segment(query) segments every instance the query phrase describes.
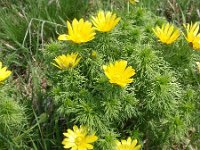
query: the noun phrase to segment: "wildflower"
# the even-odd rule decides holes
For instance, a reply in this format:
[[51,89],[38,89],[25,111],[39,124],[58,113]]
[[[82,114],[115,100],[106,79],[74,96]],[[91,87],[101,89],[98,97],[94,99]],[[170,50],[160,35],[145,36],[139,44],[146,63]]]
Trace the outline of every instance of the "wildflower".
[[108,32],[112,30],[118,23],[120,20],[119,16],[117,19],[116,14],[112,14],[114,13],[107,11],[109,12],[99,11],[96,17],[92,16],[92,22],[96,28],[95,29],[101,32]]
[[136,139],[132,141],[130,137],[126,140],[128,141],[124,140],[121,140],[121,143],[120,141],[116,141],[116,150],[140,150],[141,149],[141,145],[137,145],[136,147],[137,141]]
[[196,62],[198,71],[200,74],[200,62]]
[[157,37],[158,37],[160,41],[164,43],[169,44],[173,43],[178,38],[180,34],[179,30],[174,27],[174,25],[170,25],[168,22],[167,24],[163,24],[162,27],[163,28],[161,28],[157,26],[154,29],[153,27],[153,31]]
[[186,30],[186,35],[184,34],[185,37],[187,41],[191,44],[194,49],[199,50],[200,50],[200,33],[198,33],[199,29],[199,24],[196,22],[193,26],[192,22],[191,24],[184,24],[184,26]]
[[0,82],[1,84],[3,80],[4,81],[7,77],[8,78],[12,72],[9,70],[7,70],[7,67],[2,67],[2,63],[0,60]]
[[58,40],[70,40],[74,42],[74,43],[78,43],[78,44],[87,42],[92,40],[93,39],[94,39],[96,33],[95,32],[93,26],[92,28],[92,23],[91,23],[88,21],[84,21],[84,20],[82,17],[79,21],[76,19],[73,20],[71,25],[70,22],[67,21],[68,32],[68,36],[67,34],[63,34],[58,37]]
[[111,62],[108,66],[104,65],[103,64],[103,68],[105,75],[109,78],[109,82],[112,83],[116,84],[122,87],[125,87],[128,83],[132,83],[133,81],[134,80],[130,78],[134,75],[135,75],[135,71],[131,66],[127,67],[127,61],[123,60],[118,60],[120,61],[116,61],[113,65]]
[[192,45],[193,49],[198,50],[200,50],[200,37],[196,37],[192,43]]
[[134,4],[140,1],[138,0],[130,0],[128,1],[132,4]]
[[73,68],[78,64],[81,58],[80,56],[78,59],[78,54],[76,53],[70,53],[72,54],[62,55],[61,55],[55,58],[54,60],[56,63],[57,64],[53,63],[52,64],[60,69],[64,69]]
[[63,141],[62,142],[63,146],[64,144],[64,148],[71,148],[71,150],[84,150],[93,149],[93,145],[89,144],[94,142],[99,138],[93,134],[94,135],[87,135],[88,133],[87,134],[87,129],[81,125],[79,129],[76,125],[73,126],[73,130],[69,129],[68,128],[67,133],[63,133],[66,138],[65,137]]

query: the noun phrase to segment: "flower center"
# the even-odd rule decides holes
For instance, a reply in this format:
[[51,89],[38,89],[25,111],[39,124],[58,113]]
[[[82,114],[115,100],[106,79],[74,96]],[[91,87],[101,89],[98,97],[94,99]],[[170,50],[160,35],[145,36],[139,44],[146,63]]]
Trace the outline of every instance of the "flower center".
[[73,67],[73,62],[71,62],[73,61],[69,62],[69,68]]
[[84,137],[82,136],[78,136],[75,140],[76,145],[81,145],[83,143]]
[[115,73],[117,74],[114,74],[113,78],[116,80],[120,81],[124,79],[123,78],[120,74]]

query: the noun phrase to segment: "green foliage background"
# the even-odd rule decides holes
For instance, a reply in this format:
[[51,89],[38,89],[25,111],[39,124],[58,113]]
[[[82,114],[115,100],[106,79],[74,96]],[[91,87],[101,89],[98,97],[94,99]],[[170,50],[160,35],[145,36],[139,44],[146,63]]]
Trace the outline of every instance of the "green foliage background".
[[[0,149],[63,149],[61,143],[63,139],[62,133],[75,124],[82,124],[86,125],[99,136],[99,140],[95,143],[95,150],[113,150],[113,140],[120,139],[125,139],[129,136],[137,138],[144,149],[184,149],[188,148],[199,149],[199,125],[200,75],[197,70],[196,61],[200,61],[200,54],[191,48],[182,36],[173,45],[165,45],[158,42],[152,32],[152,28],[166,22],[166,18],[158,17],[153,13],[164,14],[164,1],[157,3],[150,3],[144,0],[137,5],[131,6],[128,11],[126,2],[118,1],[83,1],[75,2],[71,0],[49,1],[45,0],[34,2],[26,0],[19,2],[8,1],[0,1],[3,9],[0,10],[0,53],[1,61],[8,65],[13,72],[12,79],[0,87]],[[71,20],[75,17],[89,19],[91,15],[95,15],[97,9],[113,10],[121,19],[119,24],[111,33],[98,33],[94,40],[86,44],[78,45],[68,42],[57,42],[58,33],[66,32],[65,20]],[[101,66],[120,59],[126,60],[136,71],[133,83],[123,89],[109,83],[102,70]],[[56,56],[77,51],[82,57],[79,65],[72,70],[61,71],[50,64]],[[181,16],[172,13],[167,19],[177,23],[178,28],[183,29],[181,22],[199,19],[197,14],[188,18],[187,11],[193,1],[189,1],[187,5],[177,1],[179,8],[182,12]],[[158,6],[163,11],[147,10]],[[98,52],[96,58],[91,55],[92,51]],[[82,8],[77,11],[78,4]]]

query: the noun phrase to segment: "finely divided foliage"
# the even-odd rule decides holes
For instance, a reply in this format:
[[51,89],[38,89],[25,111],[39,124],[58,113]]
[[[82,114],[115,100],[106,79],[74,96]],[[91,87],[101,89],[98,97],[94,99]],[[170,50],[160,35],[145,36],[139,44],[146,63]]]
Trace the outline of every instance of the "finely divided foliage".
[[[38,11],[29,10],[34,14],[42,14],[34,19],[23,12],[16,9],[18,17],[17,22],[26,29],[23,23],[28,26],[20,43],[20,32],[24,29],[9,31],[16,23],[10,24],[6,22],[10,18],[1,19],[0,24],[0,37],[3,42],[0,46],[0,56],[7,56],[1,58],[0,66],[0,149],[41,149],[47,150],[52,149],[87,150],[91,149],[98,150],[120,150],[161,149],[165,150],[172,149],[199,149],[199,129],[200,87],[200,58],[199,47],[200,43],[199,32],[199,26],[198,22],[182,25],[168,22],[163,18],[158,17],[145,9],[141,1],[134,0],[98,1],[92,1],[84,8],[86,12],[78,12],[65,16],[66,11],[62,13],[61,8],[68,7],[77,10],[76,5],[84,2],[69,0],[49,1],[43,0],[29,4]],[[95,4],[99,7],[106,6],[96,13],[87,7]],[[60,18],[67,19],[67,34],[60,34],[66,30],[65,21]],[[40,10],[40,6],[45,6],[45,11]],[[37,18],[48,18],[48,20],[42,20]],[[20,8],[25,6],[20,2]],[[10,51],[4,51],[5,46]],[[63,21],[63,26],[58,22]],[[38,7],[34,4],[38,2]],[[26,20],[30,20],[29,25]],[[73,8],[71,3],[75,4]]]

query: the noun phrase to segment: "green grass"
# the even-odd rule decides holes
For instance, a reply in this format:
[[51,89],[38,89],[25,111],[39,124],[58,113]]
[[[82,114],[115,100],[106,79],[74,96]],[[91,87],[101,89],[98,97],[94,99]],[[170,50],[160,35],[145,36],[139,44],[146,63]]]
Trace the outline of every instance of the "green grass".
[[200,19],[200,14],[198,14],[199,11],[200,1],[196,0],[161,0],[163,1],[157,0],[141,0],[142,3],[144,7],[145,7],[152,11],[158,15],[164,16],[170,21],[182,24],[187,22],[187,23],[192,21],[194,22]]

